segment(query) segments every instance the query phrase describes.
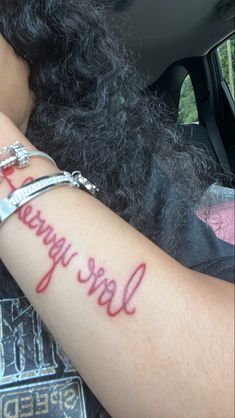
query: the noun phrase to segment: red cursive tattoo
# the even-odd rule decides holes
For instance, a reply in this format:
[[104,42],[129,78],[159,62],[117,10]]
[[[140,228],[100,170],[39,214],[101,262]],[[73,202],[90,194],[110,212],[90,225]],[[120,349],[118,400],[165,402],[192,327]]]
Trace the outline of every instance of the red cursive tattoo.
[[86,277],[82,277],[82,272],[83,271],[79,270],[77,278],[80,283],[89,283],[90,287],[88,292],[88,296],[89,296],[98,291],[100,291],[97,301],[98,305],[103,306],[107,305],[107,311],[108,315],[112,317],[117,316],[120,312],[124,311],[127,315],[131,315],[135,313],[136,308],[131,308],[129,305],[133,298],[143,279],[147,265],[143,264],[137,267],[128,280],[125,284],[122,293],[121,301],[121,305],[118,309],[113,307],[117,293],[117,282],[114,280],[110,280],[105,277],[105,271],[103,267],[96,269],[95,261],[92,257],[88,261],[88,274]]
[[[94,258],[90,257],[87,263],[87,271],[85,272],[80,269],[77,274],[77,281],[82,284],[89,286],[87,296],[97,295],[97,304],[102,307],[106,306],[106,312],[110,317],[114,317],[123,312],[128,315],[132,315],[136,312],[136,308],[131,305],[134,297],[143,280],[146,270],[146,264],[142,263],[134,270],[121,288],[117,281],[113,279],[108,279],[104,267],[97,267]],[[36,287],[37,293],[43,293],[48,289],[56,269],[59,265],[64,268],[68,267],[72,260],[79,255],[78,251],[74,252],[70,243],[63,237],[59,237],[54,228],[43,218],[40,210],[34,210],[32,205],[27,204],[18,209],[17,214],[19,220],[31,230],[33,230],[35,235],[41,238],[43,244],[49,247],[48,256],[52,263],[51,267],[43,276]],[[5,170],[4,177],[12,191],[16,190],[9,176],[15,171],[12,169],[10,170]],[[24,180],[23,185],[34,179],[29,177]]]
[[40,209],[34,213],[33,208],[31,205],[25,205],[18,210],[18,218],[30,229],[35,231],[35,235],[42,238],[43,245],[49,246],[48,256],[52,261],[52,266],[42,278],[36,288],[37,292],[40,293],[44,292],[48,287],[56,268],[60,265],[65,268],[69,265],[73,258],[77,256],[78,252],[71,251],[71,244],[68,244],[64,237],[60,238],[55,232],[53,226],[46,224],[46,220],[42,218]]
[[[52,266],[44,275],[37,286],[35,290],[39,293],[44,292],[48,287],[51,281],[56,268],[60,265],[65,268],[69,265],[73,258],[77,256],[78,252],[71,251],[71,244],[68,244],[65,238],[58,237],[54,229],[50,224],[46,224],[46,220],[42,218],[40,209],[35,212],[34,213],[33,206],[27,204],[18,209],[17,214],[20,221],[31,230],[34,230],[36,236],[42,238],[42,241],[45,246],[49,246],[48,255],[52,262]],[[16,189],[15,188],[12,182],[9,178],[9,171],[4,173],[4,177],[7,181],[12,191]],[[22,186],[28,183],[34,179],[31,177],[27,177],[22,184]]]

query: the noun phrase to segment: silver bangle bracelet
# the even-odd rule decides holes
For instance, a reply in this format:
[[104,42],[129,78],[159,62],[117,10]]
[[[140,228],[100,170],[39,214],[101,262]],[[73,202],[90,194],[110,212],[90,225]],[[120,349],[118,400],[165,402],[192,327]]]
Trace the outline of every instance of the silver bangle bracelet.
[[53,163],[57,168],[55,161],[47,154],[43,152],[35,150],[29,150],[23,145],[19,141],[15,142],[15,143],[0,149],[0,171],[7,168],[15,165],[19,168],[23,168],[28,166],[30,158],[35,157],[46,159]]
[[80,172],[75,172],[71,174],[64,171],[65,172],[50,175],[39,178],[28,183],[24,185],[7,196],[7,197],[0,201],[0,226],[5,221],[19,208],[29,201],[43,193],[51,190],[57,187],[65,185],[69,185],[75,188],[79,188],[82,186],[91,193],[94,194],[98,189],[86,179],[82,177]]

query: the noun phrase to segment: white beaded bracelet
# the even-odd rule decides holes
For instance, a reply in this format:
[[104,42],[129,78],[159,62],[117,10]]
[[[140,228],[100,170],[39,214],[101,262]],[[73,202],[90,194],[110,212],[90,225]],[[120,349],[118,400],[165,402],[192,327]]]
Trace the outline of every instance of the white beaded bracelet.
[[29,150],[23,145],[18,141],[13,144],[2,148],[0,148],[0,180],[4,177],[1,174],[2,170],[15,165],[19,168],[23,168],[29,165],[30,158],[37,157],[47,159],[51,162],[56,166],[55,161],[47,154],[43,152],[36,150]]

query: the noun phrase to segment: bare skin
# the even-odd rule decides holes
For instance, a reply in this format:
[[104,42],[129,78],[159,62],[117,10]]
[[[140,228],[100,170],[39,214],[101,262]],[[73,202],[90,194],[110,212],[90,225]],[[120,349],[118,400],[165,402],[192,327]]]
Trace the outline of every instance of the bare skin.
[[22,58],[18,57],[9,43],[5,40],[0,33],[0,111],[9,117],[21,131],[22,133],[26,132],[29,117],[32,110],[34,99],[34,94],[29,88],[29,69],[27,63]]
[[[32,208],[25,206],[21,212],[12,216],[0,229],[0,252],[2,260],[62,347],[101,402],[114,418],[233,418],[233,344],[234,286],[227,282],[194,272],[182,266],[141,235],[94,198],[82,191],[64,187],[39,196],[31,202]],[[17,188],[30,177],[36,178],[57,171],[49,162],[34,159],[28,168],[5,173],[5,179],[0,186],[0,200],[15,187]],[[18,138],[28,147],[33,147],[8,119],[0,115],[0,147]],[[53,235],[47,236],[48,227]]]
[[[234,286],[221,280],[194,272],[182,266],[122,220],[94,198],[83,192],[64,187],[38,197],[32,201],[32,205],[11,217],[0,229],[0,252],[2,260],[62,347],[73,362],[82,376],[111,415],[115,418],[233,418],[233,384],[234,305],[233,294]],[[57,171],[49,162],[34,159],[28,168],[6,173],[0,188],[0,200],[31,177],[35,178]],[[24,106],[23,112],[20,106],[13,109],[1,99],[2,109],[24,133],[32,104],[32,96],[27,86],[19,95]],[[34,147],[6,116],[0,113],[0,148],[19,139],[29,148]],[[10,54],[12,62],[21,68],[22,81],[26,82],[29,73],[25,64]],[[45,232],[50,227],[54,238],[49,240]],[[12,82],[16,81],[14,71]],[[63,251],[69,247],[69,254]]]

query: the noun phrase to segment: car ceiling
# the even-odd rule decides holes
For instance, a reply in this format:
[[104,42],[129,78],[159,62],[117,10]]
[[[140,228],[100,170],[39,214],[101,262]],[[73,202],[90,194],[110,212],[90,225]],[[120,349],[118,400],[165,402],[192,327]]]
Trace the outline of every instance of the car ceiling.
[[113,0],[116,4],[116,10],[113,15],[115,24],[121,29],[121,33],[128,46],[134,51],[138,67],[148,84],[158,79],[165,69],[174,62],[184,58],[204,55],[213,47],[234,31],[234,9],[233,2],[229,0],[184,0]]

